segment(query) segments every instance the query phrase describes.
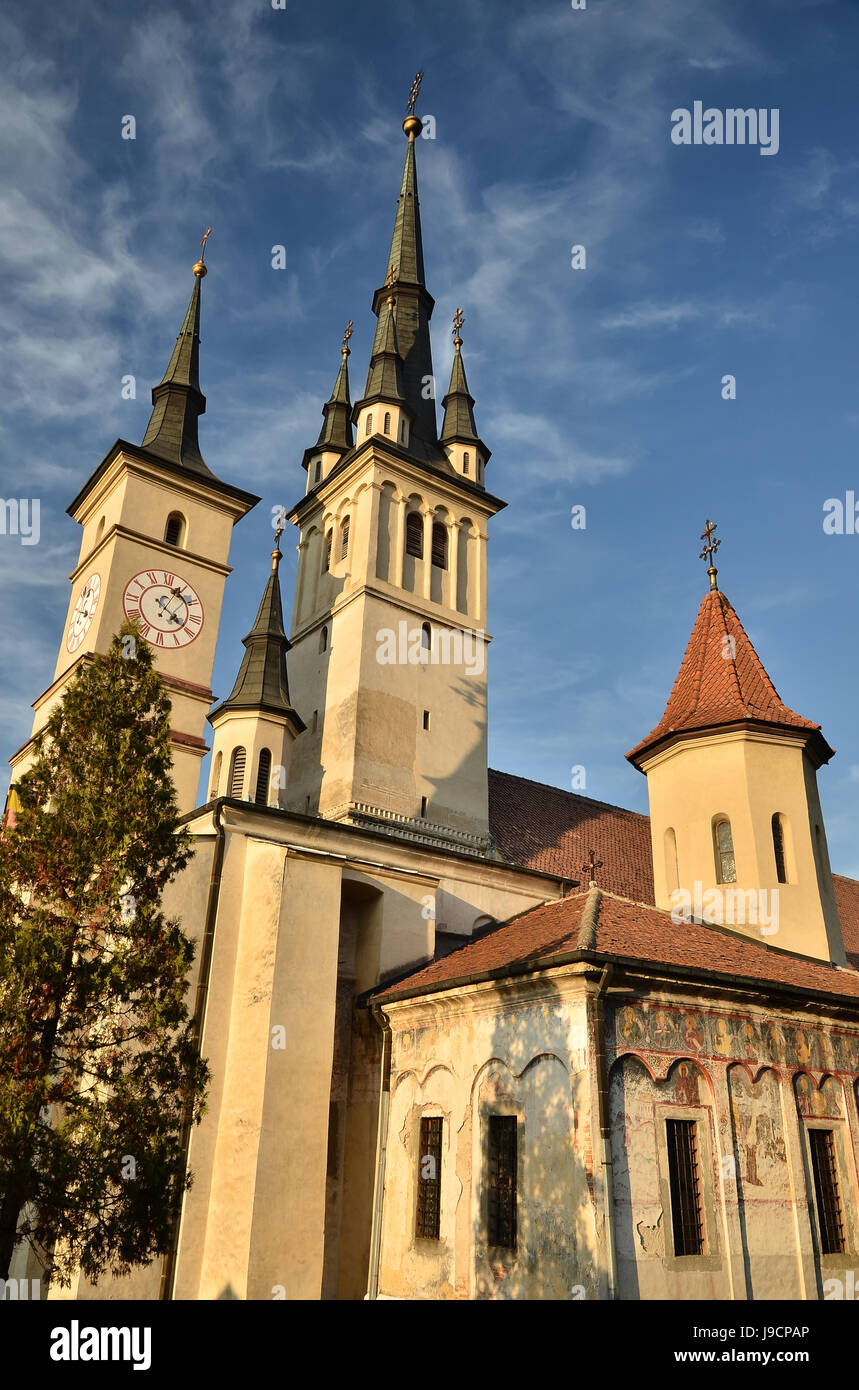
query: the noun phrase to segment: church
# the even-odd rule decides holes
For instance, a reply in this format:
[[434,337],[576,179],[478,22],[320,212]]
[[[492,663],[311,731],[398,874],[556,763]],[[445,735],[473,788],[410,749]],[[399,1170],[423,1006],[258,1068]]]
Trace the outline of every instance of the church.
[[[81,664],[106,648],[125,617],[138,621],[170,695],[176,795],[196,852],[164,902],[198,944],[189,998],[212,1074],[207,1113],[185,1144],[193,1178],[164,1261],[48,1296],[72,1300],[813,1299],[837,1297],[859,1255],[859,883],[831,873],[816,775],[834,754],[818,724],[784,704],[718,580],[713,523],[704,528],[707,586],[661,720],[626,756],[648,782],[650,817],[487,768],[487,537],[504,502],[491,491],[490,451],[477,429],[456,314],[451,379],[437,413],[415,157],[421,123],[412,100],[390,252],[371,306],[377,325],[363,393],[352,403],[348,328],[318,440],[303,453],[304,487],[275,529],[270,574],[236,661],[233,689],[216,696],[210,685],[233,528],[261,499],[212,473],[201,453],[200,317],[205,261],[196,263],[191,300],[140,445],[117,439],[68,507],[82,536],[56,670],[34,706],[36,734]],[[280,583],[281,535],[287,521],[297,529],[299,559],[288,637]],[[33,755],[30,741],[11,758],[15,780]],[[211,750],[211,777],[199,805],[201,763]],[[36,1275],[19,1249],[14,1276]]]

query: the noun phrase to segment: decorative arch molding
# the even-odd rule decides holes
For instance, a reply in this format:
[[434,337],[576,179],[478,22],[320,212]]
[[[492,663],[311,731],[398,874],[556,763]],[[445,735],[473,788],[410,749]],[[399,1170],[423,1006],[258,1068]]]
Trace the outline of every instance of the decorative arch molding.
[[654,1083],[660,1086],[669,1080],[674,1069],[682,1064],[694,1066],[707,1082],[711,1095],[714,1094],[713,1080],[710,1074],[697,1057],[686,1055],[672,1056],[654,1052],[645,1052],[633,1049],[625,1049],[618,1053],[609,1070],[610,1078],[612,1072],[624,1058],[630,1057],[639,1062]]

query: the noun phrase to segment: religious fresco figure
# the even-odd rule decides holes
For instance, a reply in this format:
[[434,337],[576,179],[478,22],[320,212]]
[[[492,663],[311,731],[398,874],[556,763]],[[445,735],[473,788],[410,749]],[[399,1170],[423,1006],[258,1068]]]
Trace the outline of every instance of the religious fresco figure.
[[835,1052],[832,1041],[828,1034],[824,1032],[820,1036],[819,1040],[822,1060],[824,1067],[835,1070],[836,1064]]
[[795,1050],[798,1063],[803,1066],[811,1065],[811,1056],[806,1034],[801,1030],[797,1029],[795,1032]]
[[757,1161],[759,1132],[758,1127],[760,1100],[756,1098],[752,1103],[748,1116],[748,1121],[744,1128],[744,1141],[743,1145],[746,1159],[746,1181],[749,1185],[764,1186],[763,1182],[759,1176]]
[[769,1026],[769,1043],[772,1055],[774,1059],[782,1063],[786,1060],[786,1040],[784,1031],[778,1023],[774,1023]]
[[679,1105],[700,1105],[699,1080],[697,1069],[686,1062],[681,1062],[678,1067],[675,1082],[675,1098]]
[[743,1030],[745,1054],[747,1058],[757,1059],[760,1051],[760,1045],[757,1030],[755,1026],[750,1020],[746,1020],[744,1024]]
[[776,1129],[776,1124],[772,1116],[766,1113],[760,1113],[757,1118],[757,1142],[760,1149],[766,1158],[773,1162],[786,1163],[787,1159],[785,1142],[783,1136]]
[[655,1046],[663,1046],[673,1043],[675,1031],[673,1020],[665,1010],[657,1010],[654,1016],[652,1034],[653,1041]]
[[621,1032],[623,1039],[627,1042],[640,1042],[643,1032],[642,1025],[636,1011],[627,1005],[621,1012]]
[[715,1029],[714,1044],[716,1052],[723,1056],[728,1056],[732,1055],[734,1045],[733,1038],[728,1028],[728,1024],[726,1019],[720,1017],[716,1019]]
[[685,1022],[684,1040],[687,1046],[694,1047],[696,1051],[701,1051],[704,1045],[704,1042],[698,1029],[698,1021],[695,1015],[686,1015]]
[[804,1075],[799,1075],[796,1080],[795,1087],[797,1102],[800,1111],[803,1116],[810,1116],[812,1107],[811,1094],[811,1082],[810,1078]]

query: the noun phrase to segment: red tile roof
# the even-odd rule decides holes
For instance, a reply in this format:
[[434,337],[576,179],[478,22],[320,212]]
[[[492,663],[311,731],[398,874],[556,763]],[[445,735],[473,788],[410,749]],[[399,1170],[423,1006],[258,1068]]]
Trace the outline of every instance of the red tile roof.
[[662,718],[649,735],[625,756],[639,766],[641,755],[675,733],[707,729],[748,721],[807,731],[817,736],[814,742],[820,761],[827,761],[833,752],[820,732],[820,726],[789,709],[780,699],[734,609],[723,593],[712,589],[702,600],[687,648]]
[[491,838],[502,855],[513,863],[577,881],[582,879],[590,848],[604,864],[597,876],[600,883],[619,895],[646,902],[654,902],[650,825],[647,816],[577,794],[490,769],[489,774],[489,814]]
[[597,953],[688,969],[697,972],[718,972],[739,980],[773,983],[859,999],[859,973],[792,956],[730,932],[693,923],[673,923],[669,913],[598,890],[577,892],[559,901],[537,907],[412,974],[407,979],[383,988],[376,996],[381,1002],[417,992],[451,987],[459,978],[495,971],[502,975],[514,967],[533,963],[535,968],[555,955],[587,949]]

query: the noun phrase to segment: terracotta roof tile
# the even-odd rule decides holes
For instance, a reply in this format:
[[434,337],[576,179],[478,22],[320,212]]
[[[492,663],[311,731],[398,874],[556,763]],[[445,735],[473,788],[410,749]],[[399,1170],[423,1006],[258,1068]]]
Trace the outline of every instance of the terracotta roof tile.
[[529,911],[381,991],[375,996],[382,1001],[417,991],[449,987],[464,976],[533,963],[536,967],[549,957],[581,949],[584,944],[598,953],[706,973],[714,972],[763,983],[768,982],[859,999],[859,973],[787,954],[723,930],[690,923],[673,923],[669,913],[597,889],[589,906],[590,894],[583,891]]
[[701,603],[689,642],[662,718],[655,728],[626,756],[637,765],[641,754],[674,733],[712,728],[749,720],[817,733],[822,762],[833,754],[820,733],[820,726],[789,709],[780,699],[734,609],[723,593],[714,590],[707,593]]

